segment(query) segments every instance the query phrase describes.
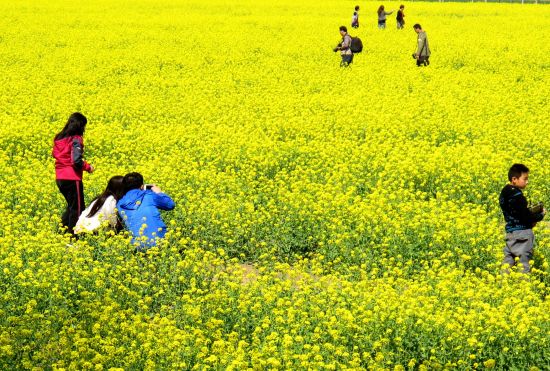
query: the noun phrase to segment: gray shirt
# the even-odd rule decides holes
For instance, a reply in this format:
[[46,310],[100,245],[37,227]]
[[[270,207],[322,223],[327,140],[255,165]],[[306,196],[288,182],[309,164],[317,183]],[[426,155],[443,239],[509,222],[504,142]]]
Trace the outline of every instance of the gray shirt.
[[389,15],[393,13],[393,11],[387,12],[383,11],[379,13],[378,14],[378,20],[381,21],[385,21],[386,19],[386,15]]
[[349,34],[345,34],[342,40],[341,47],[341,55],[349,55],[353,54],[350,48],[351,46],[351,37]]
[[425,31],[421,31],[418,35],[418,41],[417,47],[416,54],[420,56],[427,57],[431,55],[431,51],[430,50],[428,41],[427,36]]

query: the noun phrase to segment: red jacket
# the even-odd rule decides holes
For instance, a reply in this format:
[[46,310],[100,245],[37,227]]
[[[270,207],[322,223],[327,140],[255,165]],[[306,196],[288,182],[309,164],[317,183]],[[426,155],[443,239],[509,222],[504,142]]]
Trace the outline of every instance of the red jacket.
[[83,149],[84,151],[83,138],[80,136],[71,136],[59,140],[55,140],[53,146],[52,155],[55,159],[56,180],[82,180],[83,171],[91,172],[91,167],[83,158]]

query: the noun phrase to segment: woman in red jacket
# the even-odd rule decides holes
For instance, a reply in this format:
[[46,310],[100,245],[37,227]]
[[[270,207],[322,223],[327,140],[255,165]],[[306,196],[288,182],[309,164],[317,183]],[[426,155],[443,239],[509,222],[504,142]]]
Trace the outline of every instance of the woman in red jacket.
[[73,229],[81,212],[85,209],[82,179],[83,170],[92,173],[95,169],[83,159],[83,153],[84,149],[83,140],[83,136],[87,122],[86,116],[78,112],[74,112],[69,118],[62,131],[57,134],[54,139],[52,154],[55,159],[56,179],[57,186],[67,202],[67,206],[65,211],[62,216],[62,223],[68,233],[73,233]]

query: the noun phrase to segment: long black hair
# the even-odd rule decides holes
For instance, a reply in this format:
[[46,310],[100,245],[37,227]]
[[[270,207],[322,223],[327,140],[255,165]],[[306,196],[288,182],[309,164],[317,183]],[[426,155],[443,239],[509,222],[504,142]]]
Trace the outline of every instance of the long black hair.
[[102,207],[109,196],[113,196],[117,202],[123,196],[124,192],[123,182],[124,176],[113,176],[109,181],[106,188],[102,194],[95,198],[95,202],[93,206],[87,216],[88,217],[93,217]]
[[67,122],[62,130],[55,136],[54,140],[59,140],[68,137],[77,135],[81,137],[84,133],[87,122],[87,118],[83,114],[79,112],[74,112],[76,113],[71,114]]

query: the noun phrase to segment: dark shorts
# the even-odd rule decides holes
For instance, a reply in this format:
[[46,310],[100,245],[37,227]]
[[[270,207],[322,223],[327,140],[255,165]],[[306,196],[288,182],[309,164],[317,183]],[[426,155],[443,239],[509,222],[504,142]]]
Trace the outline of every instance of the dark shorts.
[[429,56],[420,56],[416,61],[417,67],[424,66],[428,66],[430,64],[429,60]]
[[352,63],[353,59],[353,54],[349,55],[342,55],[342,60],[340,65],[342,66],[346,66]]

